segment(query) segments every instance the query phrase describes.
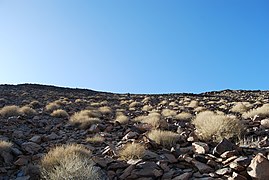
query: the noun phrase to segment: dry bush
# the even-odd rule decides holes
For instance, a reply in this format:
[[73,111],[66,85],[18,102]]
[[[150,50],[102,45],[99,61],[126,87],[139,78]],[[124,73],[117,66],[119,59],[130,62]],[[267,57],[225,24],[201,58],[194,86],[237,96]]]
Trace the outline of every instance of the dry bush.
[[100,144],[104,142],[105,138],[104,137],[99,135],[94,135],[96,136],[86,138],[86,142],[96,144]]
[[129,104],[129,108],[135,108],[141,106],[141,103],[136,101],[134,102],[133,102]]
[[5,151],[6,152],[10,152],[11,150],[11,148],[13,144],[9,142],[2,140],[0,140],[0,154]]
[[152,110],[153,108],[153,107],[149,105],[145,105],[142,107],[142,111],[143,111],[147,112]]
[[127,161],[131,159],[139,159],[143,157],[145,153],[145,148],[143,144],[137,143],[129,143],[131,144],[126,144],[124,147],[119,153],[120,158]]
[[208,140],[212,139],[214,141],[219,141],[223,139],[224,138],[229,138],[237,136],[238,137],[240,136],[244,129],[243,125],[239,120],[234,118],[235,117],[228,116],[221,114],[217,114],[211,111],[205,111],[200,113],[199,113],[192,122],[195,126],[199,137],[204,140]]
[[102,121],[98,118],[98,114],[94,111],[90,110],[83,110],[79,112],[76,112],[75,114],[71,116],[69,122],[70,120],[70,123],[74,125],[78,125],[79,127],[85,129],[83,128],[88,128],[90,125],[99,123]]
[[37,112],[35,110],[28,106],[24,106],[19,109],[19,110],[21,114],[28,116],[33,116],[37,114]]
[[42,158],[41,163],[41,174],[42,178],[52,180],[67,180],[65,179],[74,180],[79,180],[96,179],[101,180],[101,176],[100,172],[96,171],[93,166],[93,163],[90,158],[91,152],[81,145],[66,145],[62,146],[58,146],[51,150]]
[[165,117],[172,117],[176,115],[177,114],[176,111],[169,109],[163,109],[162,111],[162,115]]
[[42,105],[39,101],[35,100],[34,100],[28,105],[33,108],[38,108],[42,107]]
[[150,102],[151,98],[150,97],[146,97],[142,100],[142,104],[143,102],[145,104]]
[[173,101],[174,102],[170,102],[169,105],[170,106],[174,106],[174,107],[179,105],[177,103]]
[[175,144],[179,139],[180,138],[179,134],[175,133],[171,131],[155,130],[153,130],[149,132],[148,137],[152,140],[156,142],[156,143],[165,147],[169,148],[175,145]]
[[56,109],[58,110],[54,110],[51,114],[51,116],[59,118],[68,118],[69,116],[69,115],[66,111],[61,109]]
[[188,105],[187,107],[194,108],[198,107],[199,103],[198,101],[194,100],[192,100]]
[[121,124],[127,124],[129,121],[129,117],[121,113],[119,113],[116,117],[115,122],[117,122]]
[[158,105],[159,105],[159,106],[168,104],[168,101],[166,100],[161,101]]
[[112,113],[112,109],[111,108],[107,106],[102,106],[104,107],[99,107],[99,109],[98,109],[101,114],[108,115]]
[[168,123],[163,119],[161,119],[161,115],[160,114],[155,112],[156,113],[150,113],[149,115],[145,116],[139,116],[133,119],[134,122],[138,122],[145,123],[151,125],[153,129],[163,128],[167,128],[168,127]]
[[45,108],[46,111],[51,112],[55,110],[60,109],[60,105],[55,102],[51,102],[47,104]]
[[190,113],[184,112],[182,112],[178,114],[174,117],[176,120],[188,121],[192,119],[193,115]]
[[242,114],[242,117],[246,119],[248,118],[252,118],[257,115],[258,116],[262,118],[264,118],[269,117],[269,104],[264,104],[264,105],[258,108],[254,109],[251,110]]
[[12,105],[10,106],[4,106],[0,111],[0,115],[4,117],[19,116],[21,114],[20,109],[18,106]]
[[194,109],[194,112],[200,112],[208,110],[204,107],[198,107]]
[[231,108],[231,112],[234,112],[241,113],[241,114],[248,111],[249,109],[249,107],[242,102],[239,102],[235,103],[235,105]]

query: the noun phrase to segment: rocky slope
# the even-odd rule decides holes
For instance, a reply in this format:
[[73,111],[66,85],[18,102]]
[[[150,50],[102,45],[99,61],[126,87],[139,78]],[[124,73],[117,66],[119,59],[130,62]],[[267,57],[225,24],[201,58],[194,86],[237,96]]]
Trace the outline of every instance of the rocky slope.
[[[168,179],[178,180],[199,179],[243,179],[269,179],[268,141],[269,111],[249,117],[243,115],[240,110],[231,110],[238,103],[245,102],[246,111],[259,108],[269,103],[269,91],[236,91],[228,90],[198,94],[172,94],[150,95],[118,94],[99,92],[83,89],[73,89],[39,85],[24,84],[22,85],[0,85],[0,108],[2,112],[0,116],[0,161],[0,180],[16,179],[17,180],[40,179],[40,161],[49,150],[57,145],[68,144],[81,144],[92,151],[92,159],[96,167],[102,174],[102,179]],[[197,132],[196,128],[192,121],[199,113],[206,110],[214,111],[219,114],[228,115],[239,120],[245,126],[241,137],[224,138],[218,141],[211,139],[202,139]],[[97,123],[87,124],[87,126],[80,126],[70,121],[73,115],[82,110],[95,110],[100,112]],[[168,130],[178,135],[175,143],[170,146],[165,146],[150,138],[148,134],[153,129]],[[123,159],[120,153],[125,145],[132,142],[142,144],[146,150],[141,157],[130,159]],[[4,107],[14,105],[20,107],[30,107],[35,113],[10,114],[3,112]],[[142,118],[153,112],[159,114],[158,118],[162,123],[157,126],[149,122],[137,119]],[[50,113],[57,109],[61,109],[67,112],[69,116],[55,116]],[[97,136],[104,138],[97,143],[88,139]],[[12,143],[11,149],[6,151],[4,142]],[[187,113],[189,118],[181,118],[177,115],[183,112]],[[117,119],[120,114],[128,118],[123,121]],[[48,103],[58,104],[50,110]],[[164,112],[165,109],[172,110]]]

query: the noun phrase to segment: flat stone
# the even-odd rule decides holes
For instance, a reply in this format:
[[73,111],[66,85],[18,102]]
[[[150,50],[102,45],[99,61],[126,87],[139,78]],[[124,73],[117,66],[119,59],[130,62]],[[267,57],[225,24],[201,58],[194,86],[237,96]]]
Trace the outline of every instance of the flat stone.
[[214,171],[211,167],[205,164],[195,160],[190,161],[192,162],[199,171],[199,172],[204,173],[209,173]]
[[213,154],[221,155],[222,154],[227,151],[239,150],[239,147],[232,143],[228,140],[225,137],[213,150]]
[[31,154],[37,153],[40,149],[41,149],[43,148],[39,145],[33,142],[26,142],[22,144],[22,148],[27,152]]
[[143,163],[139,163],[136,167],[137,168],[132,171],[132,174],[136,175],[138,177],[160,177],[163,173],[161,169],[160,169],[156,163],[152,162],[141,162]]
[[185,173],[184,173],[180,175],[173,178],[172,180],[189,180],[191,178],[192,174],[192,172],[187,172]]
[[264,179],[268,179],[269,175],[269,161],[263,154],[259,153],[251,160],[251,162],[247,169],[248,174],[252,177],[255,178],[263,180]]
[[232,173],[232,169],[228,167],[220,169],[219,169],[216,171],[214,172],[218,175],[222,175],[221,176],[225,175],[230,174]]
[[123,174],[118,178],[123,179],[124,179],[128,177],[135,168],[135,165],[132,164],[124,170]]
[[34,136],[29,140],[35,143],[38,143],[38,145],[41,141],[41,136],[37,135]]
[[209,147],[206,143],[200,142],[193,142],[192,145],[192,149],[194,153],[199,154],[204,154],[208,152],[209,151]]
[[12,163],[14,158],[11,153],[7,151],[3,151],[2,153],[1,151],[1,155],[4,160],[5,163],[10,164]]
[[166,154],[162,154],[168,159],[169,163],[174,163],[178,162],[178,161],[173,154],[172,154],[164,153]]
[[25,156],[22,156],[13,163],[18,166],[23,166],[28,164],[29,160],[29,158]]

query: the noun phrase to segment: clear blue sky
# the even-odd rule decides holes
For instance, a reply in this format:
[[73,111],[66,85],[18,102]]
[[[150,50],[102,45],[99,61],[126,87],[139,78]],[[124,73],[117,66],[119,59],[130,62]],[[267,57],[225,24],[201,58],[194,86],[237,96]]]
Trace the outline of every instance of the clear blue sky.
[[111,92],[150,93],[192,92],[197,93],[206,91],[228,89],[269,89],[269,0],[159,0],[59,0],[0,0],[0,84],[37,83],[71,87],[79,87]]

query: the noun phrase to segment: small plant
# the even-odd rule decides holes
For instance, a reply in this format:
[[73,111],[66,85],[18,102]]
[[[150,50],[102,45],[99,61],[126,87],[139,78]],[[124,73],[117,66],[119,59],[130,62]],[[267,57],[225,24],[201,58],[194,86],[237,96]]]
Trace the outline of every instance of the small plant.
[[127,124],[129,121],[129,117],[123,114],[118,114],[116,117],[115,122],[117,122],[121,124]]
[[155,130],[153,130],[149,132],[148,137],[152,140],[156,142],[156,143],[165,147],[169,148],[175,145],[175,143],[179,140],[180,136],[180,135],[171,131]]
[[21,115],[20,108],[18,106],[12,105],[11,106],[7,106],[3,107],[0,111],[0,115],[4,117],[18,116]]
[[153,129],[163,128],[167,128],[168,124],[164,119],[162,119],[160,114],[155,112],[153,113],[148,114],[150,115],[144,116],[139,116],[133,119],[134,122],[138,122],[145,123],[151,125]]
[[86,140],[86,142],[94,144],[100,144],[104,142],[105,140],[105,138],[104,137],[99,135],[96,135],[92,137],[88,137]]
[[107,106],[102,106],[104,107],[101,107],[98,109],[101,114],[108,115],[112,113],[112,109],[111,108]]
[[188,105],[187,107],[193,108],[197,108],[199,104],[199,102],[195,100],[192,100]]
[[120,158],[127,161],[131,159],[139,159],[143,157],[145,153],[145,149],[144,145],[143,145],[139,143],[129,143],[131,144],[126,144],[124,147],[119,153]]
[[59,104],[55,102],[50,102],[52,103],[48,103],[45,108],[46,111],[51,112],[55,110],[60,109],[60,105]]
[[176,111],[169,109],[163,109],[162,111],[162,115],[165,117],[171,117],[176,116],[177,112],[176,114]]
[[186,112],[182,112],[178,114],[174,117],[176,120],[187,121],[191,120],[193,116],[192,114]]
[[249,110],[249,106],[248,106],[243,102],[238,102],[231,108],[231,112],[234,112],[241,113],[241,114],[248,111]]
[[208,140],[212,139],[214,141],[219,141],[223,139],[223,138],[227,138],[228,139],[236,136],[240,137],[241,133],[243,132],[244,128],[243,124],[237,119],[231,116],[227,116],[223,114],[217,114],[211,111],[206,111],[199,113],[192,122],[195,126],[199,137],[204,140]]
[[93,163],[90,158],[91,156],[91,152],[81,145],[65,145],[63,146],[58,146],[52,149],[42,158],[41,163],[41,174],[42,178],[51,180],[55,180],[57,179],[61,180],[68,179],[72,180],[81,179],[89,179],[90,176],[92,179],[101,180],[101,176],[100,172],[96,171],[93,166]]
[[11,148],[13,144],[9,142],[1,140],[0,141],[0,154],[5,151],[6,152],[10,152],[11,150]]
[[70,123],[74,125],[78,125],[80,128],[84,129],[89,127],[90,125],[99,123],[101,122],[99,118],[97,117],[101,114],[98,114],[97,112],[90,110],[83,110],[79,112],[77,112],[73,115],[71,116],[69,122],[70,120]]
[[67,112],[66,111],[61,109],[56,109],[58,110],[54,110],[51,114],[51,116],[59,118],[68,118],[69,116]]
[[21,114],[28,116],[33,116],[37,114],[37,112],[35,110],[28,106],[24,106],[19,109],[19,110]]
[[269,117],[269,104],[264,104],[264,105],[258,108],[254,109],[251,110],[242,114],[242,117],[246,119],[248,118],[252,118],[257,115],[258,116],[262,118],[264,118]]

